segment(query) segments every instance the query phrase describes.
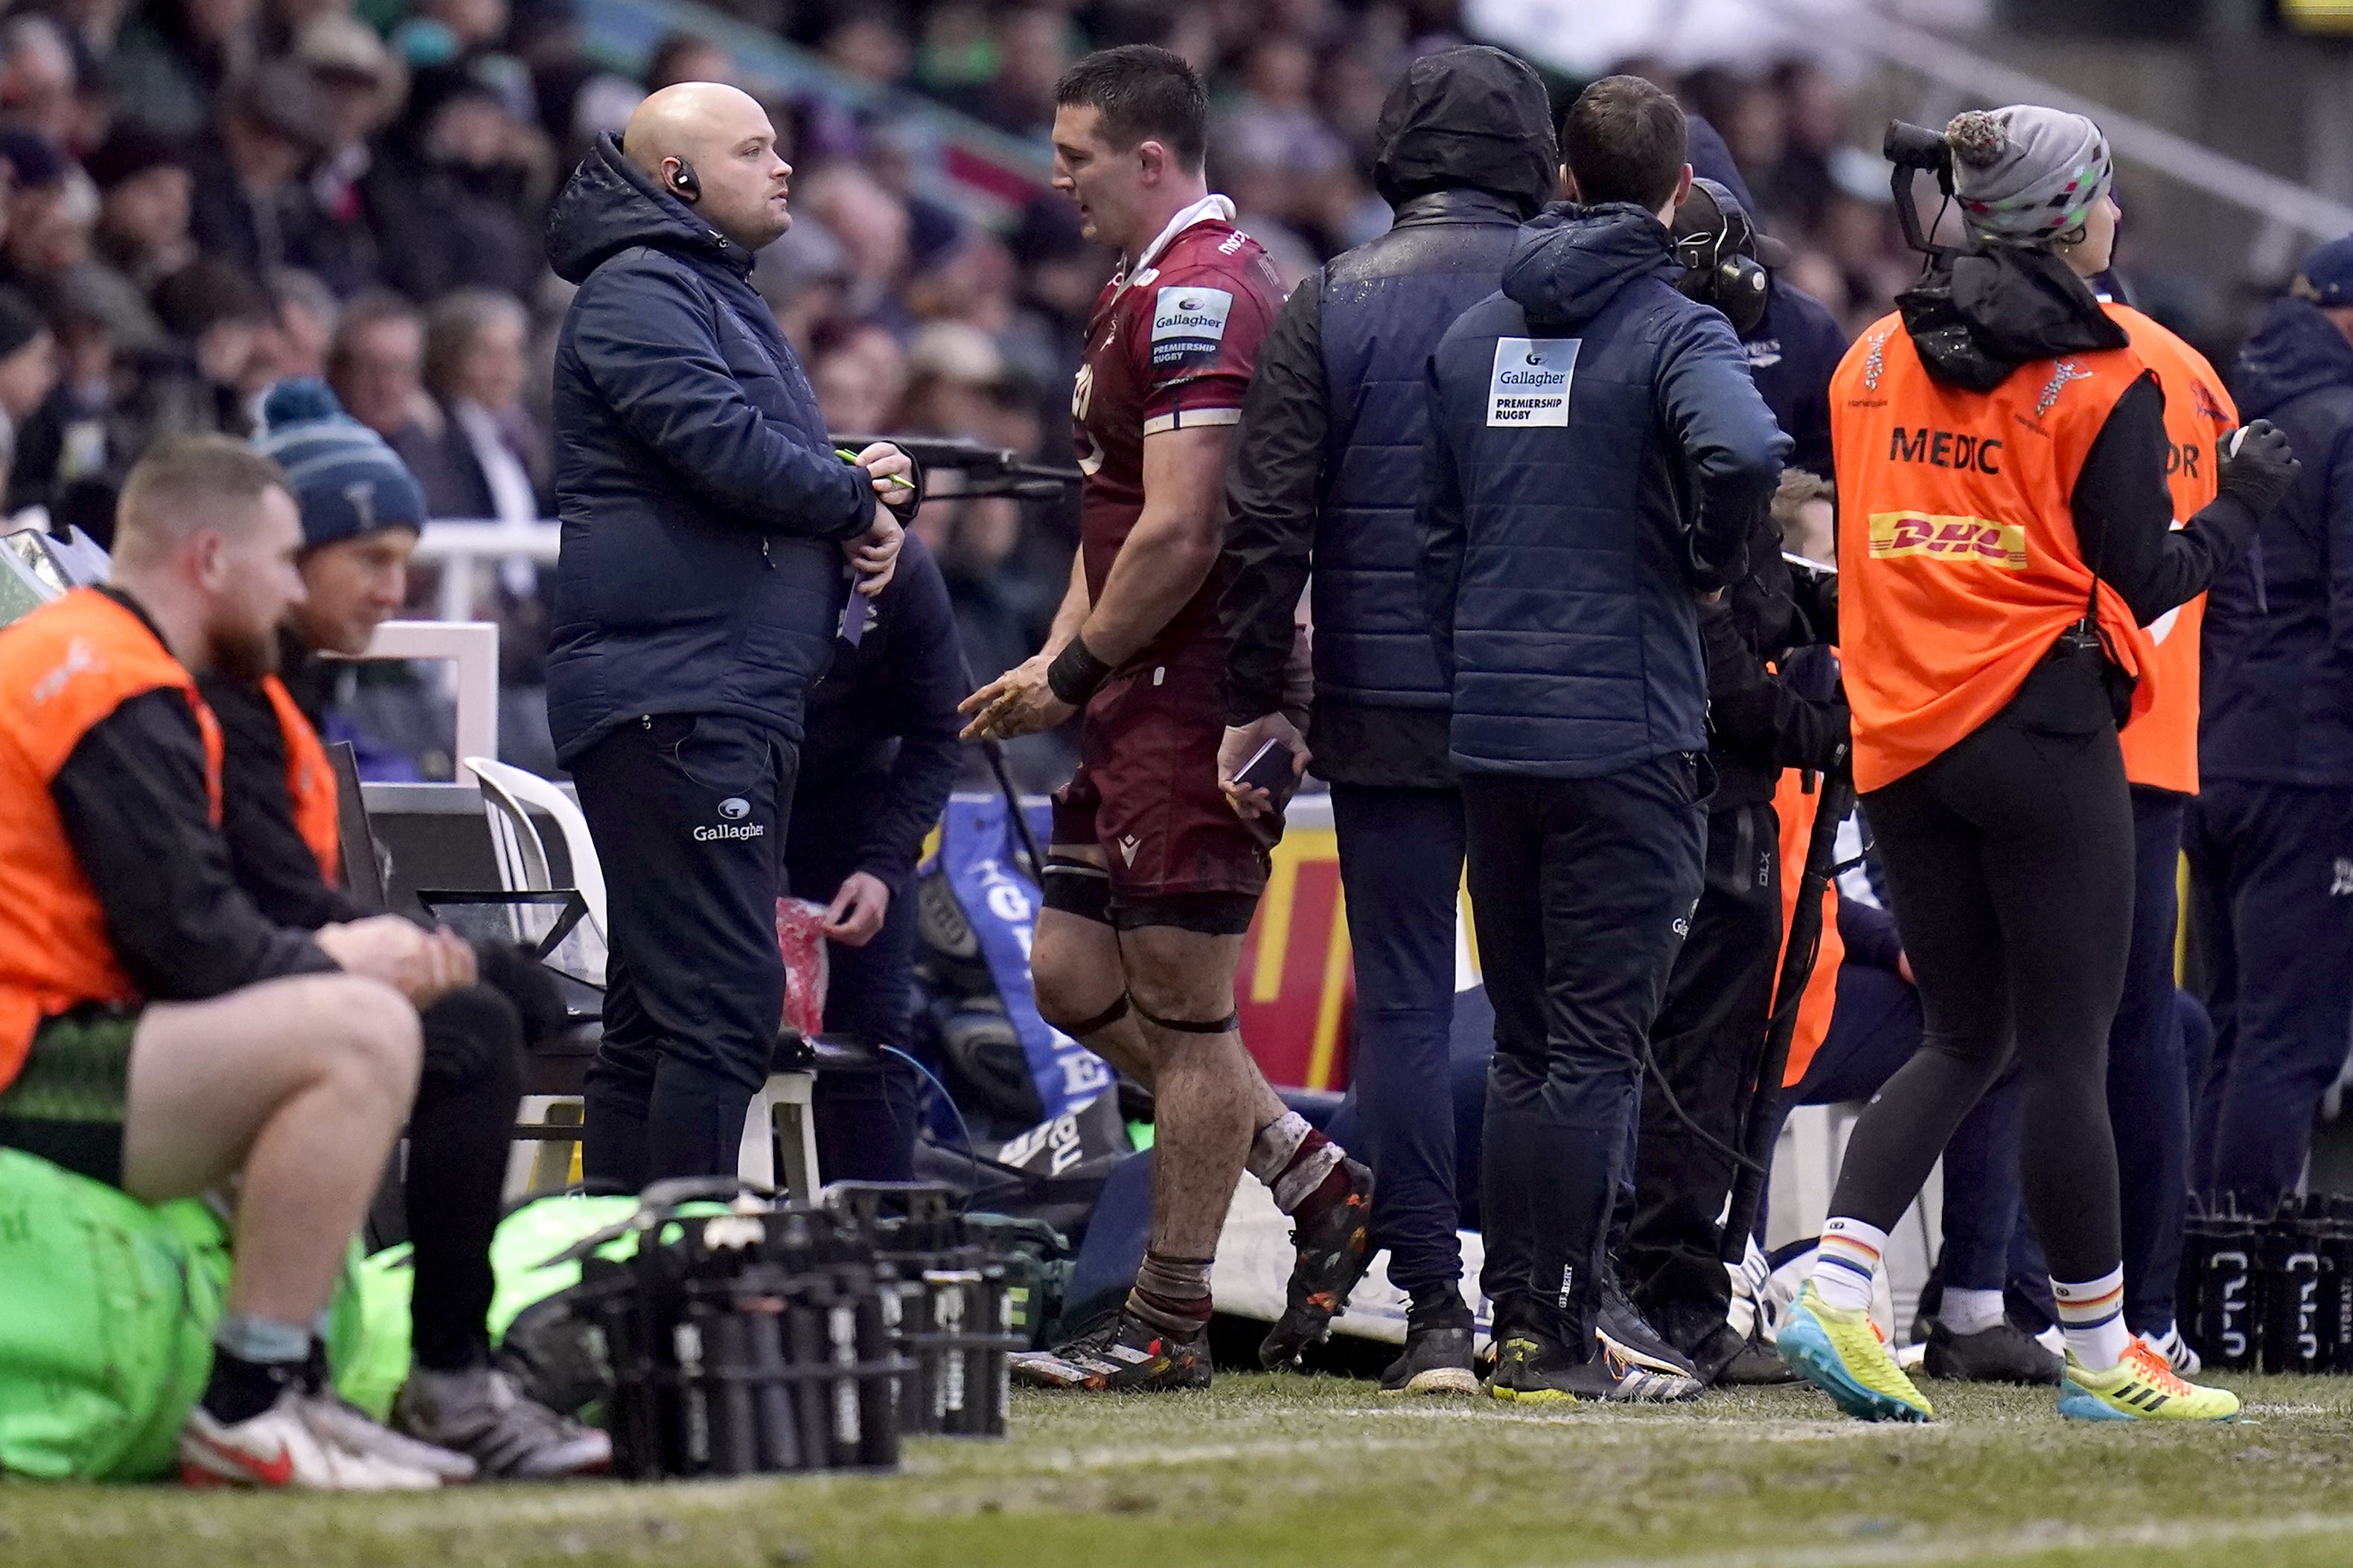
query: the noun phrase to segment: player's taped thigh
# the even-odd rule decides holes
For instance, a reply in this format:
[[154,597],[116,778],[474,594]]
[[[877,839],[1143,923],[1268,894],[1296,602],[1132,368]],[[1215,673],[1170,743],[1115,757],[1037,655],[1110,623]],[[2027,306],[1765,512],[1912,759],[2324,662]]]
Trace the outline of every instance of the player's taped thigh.
[[1112,894],[1110,874],[1105,866],[1049,848],[1040,871],[1041,897],[1043,906],[1107,928],[1112,923],[1110,910]]

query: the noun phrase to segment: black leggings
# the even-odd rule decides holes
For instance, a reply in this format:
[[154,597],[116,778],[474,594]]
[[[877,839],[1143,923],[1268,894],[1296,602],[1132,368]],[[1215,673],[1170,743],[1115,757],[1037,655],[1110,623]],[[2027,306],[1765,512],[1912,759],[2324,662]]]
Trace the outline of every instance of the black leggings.
[[486,1319],[495,1285],[488,1251],[498,1219],[508,1151],[522,1087],[522,1026],[515,1005],[489,985],[477,985],[447,994],[423,1011],[423,1067],[408,1129],[406,1208],[413,1250],[412,1338],[416,1364],[433,1371],[459,1371],[488,1360]]
[[2094,668],[2080,657],[2045,661],[2007,709],[1925,767],[1864,797],[1863,805],[1885,869],[1894,913],[1917,980],[1925,1014],[1922,1046],[1860,1116],[1841,1167],[1831,1212],[1890,1230],[1916,1195],[1949,1136],[2016,1053],[2024,1090],[2020,1166],[2025,1203],[2057,1280],[2100,1279],[2121,1262],[2118,1183],[2105,1086],[2106,1041],[2123,987],[2134,894],[2134,819],[2114,723]]

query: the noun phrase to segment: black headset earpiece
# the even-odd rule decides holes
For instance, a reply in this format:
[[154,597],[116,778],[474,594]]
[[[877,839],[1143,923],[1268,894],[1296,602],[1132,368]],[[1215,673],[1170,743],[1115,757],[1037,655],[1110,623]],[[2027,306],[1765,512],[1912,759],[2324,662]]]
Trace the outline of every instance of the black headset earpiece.
[[699,181],[691,165],[681,158],[676,169],[670,177],[670,188],[683,200],[691,204],[699,198],[700,191]]

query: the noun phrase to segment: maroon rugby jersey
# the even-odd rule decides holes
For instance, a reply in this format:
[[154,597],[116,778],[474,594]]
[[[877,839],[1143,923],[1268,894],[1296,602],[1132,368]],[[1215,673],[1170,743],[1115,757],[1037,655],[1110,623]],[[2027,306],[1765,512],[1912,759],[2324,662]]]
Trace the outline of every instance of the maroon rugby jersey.
[[[1237,423],[1259,348],[1285,296],[1282,284],[1262,247],[1226,219],[1230,206],[1214,196],[1194,210],[1204,215],[1145,252],[1136,267],[1108,283],[1095,304],[1071,403],[1076,452],[1084,478],[1082,495],[1082,548],[1090,597],[1099,600],[1114,560],[1144,507],[1143,446],[1147,434],[1200,425]],[[1215,634],[1220,575],[1214,567],[1199,590],[1130,663],[1166,659]]]

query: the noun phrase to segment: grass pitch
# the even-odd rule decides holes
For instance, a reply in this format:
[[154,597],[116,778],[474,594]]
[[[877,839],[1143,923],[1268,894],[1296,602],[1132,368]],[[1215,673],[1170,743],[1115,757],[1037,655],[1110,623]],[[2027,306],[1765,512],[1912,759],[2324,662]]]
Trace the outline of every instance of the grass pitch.
[[495,1487],[393,1500],[193,1494],[175,1489],[0,1485],[0,1565],[169,1568],[175,1563],[342,1565],[796,1568],[803,1564],[1218,1568],[1240,1563],[1490,1568],[1575,1563],[1716,1563],[1796,1568],[1893,1563],[2339,1565],[2353,1562],[2353,1379],[2228,1378],[2251,1405],[2239,1426],[2182,1429],[2062,1423],[2048,1393],[1926,1384],[1943,1418],[1932,1426],[1863,1426],[1803,1387],[1713,1394],[1694,1406],[1525,1414],[1483,1401],[1388,1401],[1361,1380],[1223,1373],[1206,1394],[1153,1397],[1016,1395],[1012,1440],[985,1445],[931,1439],[911,1444],[902,1474],[659,1486]]

